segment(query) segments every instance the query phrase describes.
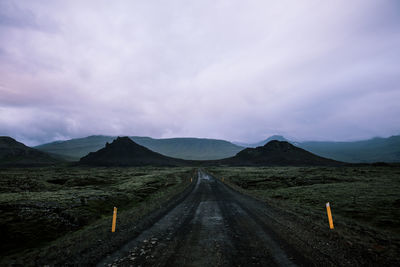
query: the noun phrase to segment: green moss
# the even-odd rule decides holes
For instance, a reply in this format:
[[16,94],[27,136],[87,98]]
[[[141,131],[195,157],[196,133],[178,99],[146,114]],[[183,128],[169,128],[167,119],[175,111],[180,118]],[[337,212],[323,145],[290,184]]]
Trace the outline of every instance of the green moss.
[[0,169],[0,226],[2,238],[0,249],[4,255],[15,253],[28,249],[34,249],[46,245],[68,233],[74,232],[96,223],[100,219],[111,215],[114,206],[118,207],[119,212],[135,209],[140,203],[144,203],[164,194],[171,194],[172,190],[188,181],[190,168],[155,168],[151,167],[135,168],[50,168],[14,169]]
[[343,167],[337,168],[307,167],[292,167],[254,168],[245,167],[241,168],[209,168],[208,170],[220,178],[224,177],[225,182],[240,188],[249,194],[266,201],[293,209],[308,211],[318,214],[325,219],[325,203],[330,201],[333,214],[338,220],[344,220],[353,221],[396,236],[400,235],[400,184],[399,167]]

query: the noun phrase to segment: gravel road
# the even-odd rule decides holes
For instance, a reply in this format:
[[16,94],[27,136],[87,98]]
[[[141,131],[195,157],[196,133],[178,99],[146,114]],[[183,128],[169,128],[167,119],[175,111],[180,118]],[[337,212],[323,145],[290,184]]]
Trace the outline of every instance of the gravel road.
[[260,209],[267,209],[261,203],[238,193],[226,186],[222,182],[199,170],[195,186],[191,194],[166,215],[148,229],[142,232],[139,236],[111,255],[99,262],[97,266],[239,266],[300,266],[311,265],[304,257],[277,236],[273,229],[269,229],[264,221],[269,219],[265,212],[259,212]]

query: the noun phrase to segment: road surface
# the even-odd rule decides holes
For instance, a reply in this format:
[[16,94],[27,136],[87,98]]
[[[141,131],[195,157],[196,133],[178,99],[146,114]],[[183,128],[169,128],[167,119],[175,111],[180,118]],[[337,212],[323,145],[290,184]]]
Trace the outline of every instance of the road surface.
[[304,257],[285,242],[266,222],[271,219],[268,215],[268,208],[260,202],[240,194],[204,172],[199,171],[195,186],[190,195],[156,223],[122,248],[101,261],[97,266],[109,266],[113,265],[120,266],[306,266],[311,264]]

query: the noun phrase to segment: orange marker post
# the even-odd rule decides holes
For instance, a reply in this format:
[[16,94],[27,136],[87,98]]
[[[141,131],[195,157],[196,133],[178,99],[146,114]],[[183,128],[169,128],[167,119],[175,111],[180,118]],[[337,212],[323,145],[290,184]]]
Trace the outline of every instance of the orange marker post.
[[192,183],[192,179],[191,177],[191,181]]
[[115,232],[116,224],[117,209],[118,208],[114,207],[113,215],[112,226],[112,232]]
[[327,203],[326,204],[327,213],[329,222],[330,229],[334,229],[333,221],[330,207],[330,203],[329,202]]

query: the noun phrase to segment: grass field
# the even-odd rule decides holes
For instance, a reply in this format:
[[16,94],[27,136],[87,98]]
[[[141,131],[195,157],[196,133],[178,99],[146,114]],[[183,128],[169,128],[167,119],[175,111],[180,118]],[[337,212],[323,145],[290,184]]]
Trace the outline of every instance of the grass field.
[[326,202],[330,202],[335,224],[335,231],[343,237],[353,241],[381,247],[392,245],[398,249],[400,242],[400,167],[386,167],[366,166],[364,167],[340,167],[335,168],[317,167],[282,167],[260,168],[243,167],[239,168],[208,168],[207,170],[218,178],[240,191],[296,214],[301,217],[307,218],[312,222],[328,228],[328,222],[325,206]]
[[[110,232],[112,211],[114,206],[118,207],[118,213],[117,230],[127,224],[131,224],[176,194],[184,190],[193,175],[193,169],[187,168],[155,168],[151,167],[133,168],[86,168],[64,167],[50,167],[48,168],[18,168],[0,169],[0,233],[3,239],[0,244],[1,254],[8,257],[8,262],[19,262],[20,258],[29,256],[36,257],[39,253],[48,254],[49,250],[56,250],[57,246],[71,245],[68,249],[75,249],[78,232],[80,237],[80,249],[91,246],[91,239],[99,239]],[[86,240],[81,240],[84,235]]]

